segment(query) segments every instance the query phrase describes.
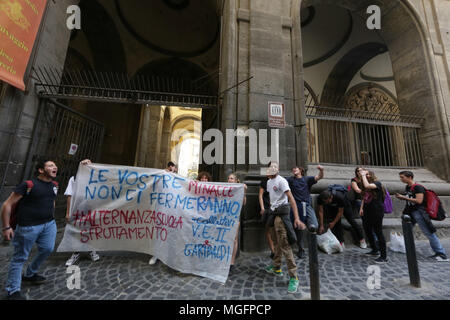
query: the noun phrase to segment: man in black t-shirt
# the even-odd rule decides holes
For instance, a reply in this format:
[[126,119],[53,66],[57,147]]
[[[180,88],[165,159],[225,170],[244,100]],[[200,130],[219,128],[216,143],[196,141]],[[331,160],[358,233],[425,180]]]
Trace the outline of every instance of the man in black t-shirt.
[[329,228],[339,241],[341,244],[343,250],[344,246],[344,240],[341,219],[344,213],[344,210],[351,210],[351,205],[350,201],[346,198],[346,194],[338,190],[334,190],[333,192],[329,190],[325,190],[320,194],[318,198],[319,218],[319,234],[321,234]]
[[401,195],[397,193],[396,197],[401,200],[405,200],[406,204],[403,213],[411,216],[413,223],[417,223],[419,227],[429,240],[431,247],[435,254],[429,257],[438,261],[448,261],[445,251],[436,234],[436,230],[432,223],[430,218],[426,210],[426,196],[425,198],[426,191],[424,187],[415,183],[414,180],[414,174],[410,171],[403,171],[399,173],[401,181],[406,184],[405,191],[406,195]]
[[[57,228],[54,218],[55,200],[58,191],[57,184],[53,182],[56,176],[58,168],[53,161],[38,162],[37,169],[38,177],[32,180],[32,185],[26,182],[19,184],[11,195],[2,205],[1,211],[3,226],[3,236],[7,241],[13,240],[14,250],[10,265],[6,286],[6,290],[8,294],[8,299],[13,300],[26,300],[20,293],[21,285],[21,280],[35,284],[40,284],[45,282],[45,278],[37,274],[41,265],[53,251],[55,243]],[[28,268],[22,277],[22,269],[24,264],[28,259],[31,250],[35,243],[38,245],[38,253]],[[11,229],[10,222],[11,211],[16,205],[17,225],[15,230]]]

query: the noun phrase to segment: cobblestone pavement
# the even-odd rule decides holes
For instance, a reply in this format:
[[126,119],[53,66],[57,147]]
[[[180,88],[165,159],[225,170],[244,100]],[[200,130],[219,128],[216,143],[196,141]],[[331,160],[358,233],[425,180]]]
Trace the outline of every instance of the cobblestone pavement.
[[[169,268],[160,262],[153,266],[148,265],[149,255],[126,252],[102,252],[100,261],[92,262],[86,253],[78,264],[81,270],[81,290],[68,290],[67,281],[70,275],[66,273],[65,262],[71,254],[65,253],[54,253],[44,264],[40,273],[47,277],[47,282],[40,286],[23,285],[22,291],[28,299],[39,300],[145,300],[150,299],[163,300],[239,300],[243,299],[272,300],[310,300],[308,265],[308,259],[297,260],[300,283],[299,292],[295,294],[287,294],[288,278],[286,268],[283,264],[284,278],[279,278],[266,273],[264,269],[270,261],[267,253],[257,254],[241,253],[239,258],[225,285],[208,279],[179,273]],[[329,255],[319,252],[321,298],[325,300],[359,300],[450,299],[450,262],[436,262],[428,260],[431,250],[427,241],[416,241],[422,287],[418,289],[410,286],[405,254],[388,252],[389,262],[380,266],[381,276],[381,289],[369,290],[367,286],[368,273],[367,268],[373,264],[373,258],[362,253],[367,251],[354,246],[348,246],[344,253]],[[13,246],[0,246],[0,281],[3,292]],[[450,254],[450,238],[441,242]],[[63,230],[59,229],[57,243],[59,244]]]

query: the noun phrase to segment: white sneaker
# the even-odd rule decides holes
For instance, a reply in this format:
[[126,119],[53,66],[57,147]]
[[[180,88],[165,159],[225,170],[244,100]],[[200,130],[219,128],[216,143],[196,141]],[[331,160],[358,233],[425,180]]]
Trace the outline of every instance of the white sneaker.
[[437,256],[436,256],[435,260],[439,262],[449,262],[449,260],[446,255],[442,254]]
[[156,256],[154,256],[150,259],[149,264],[149,265],[153,265],[156,264],[156,263],[158,260]]
[[360,248],[365,249],[367,248],[367,245],[365,239],[362,239],[360,242]]
[[65,265],[66,265],[66,267],[73,265],[78,261],[80,257],[80,253],[73,253],[72,255],[67,261]]
[[99,260],[100,258],[98,254],[97,255],[96,251],[91,251],[90,253],[90,257],[93,262],[94,260],[94,262]]

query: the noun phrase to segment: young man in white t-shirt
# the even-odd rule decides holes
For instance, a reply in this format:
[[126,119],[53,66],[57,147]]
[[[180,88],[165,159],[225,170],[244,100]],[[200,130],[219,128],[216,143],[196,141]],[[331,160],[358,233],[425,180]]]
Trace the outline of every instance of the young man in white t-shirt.
[[288,240],[287,229],[285,223],[290,223],[290,209],[292,208],[294,215],[294,227],[302,230],[306,229],[305,224],[300,221],[295,200],[290,190],[287,180],[278,174],[279,170],[278,163],[272,162],[268,170],[269,179],[267,183],[267,188],[270,198],[270,214],[275,216],[273,221],[274,227],[272,230],[272,237],[275,249],[275,255],[273,260],[273,264],[266,268],[267,272],[274,274],[278,276],[283,276],[281,268],[282,258],[284,254],[286,261],[290,278],[288,292],[293,293],[297,292],[299,282],[297,274],[297,268],[291,247]]
[[[70,179],[65,192],[64,195],[67,196],[66,222],[69,222],[70,216],[70,208],[71,198],[74,193],[75,187],[75,177],[72,176]],[[78,252],[74,252],[71,257],[67,260],[66,265],[67,266],[69,266],[73,265],[78,261],[80,257],[80,253]],[[90,253],[90,257],[92,261],[98,261],[100,258],[96,251],[91,251]],[[86,165],[92,164],[90,160],[87,159],[82,161],[81,160],[81,164]]]

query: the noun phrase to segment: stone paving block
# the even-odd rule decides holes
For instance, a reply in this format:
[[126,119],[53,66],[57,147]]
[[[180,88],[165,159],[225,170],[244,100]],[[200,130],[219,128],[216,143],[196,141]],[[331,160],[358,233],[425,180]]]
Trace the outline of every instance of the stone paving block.
[[[79,263],[82,279],[82,290],[68,290],[66,286],[67,275],[64,263],[68,255],[56,253],[50,257],[42,267],[41,273],[47,277],[47,283],[41,286],[23,286],[23,290],[29,299],[63,300],[67,299],[92,300],[142,300],[153,299],[157,300],[172,299],[188,300],[197,299],[239,300],[244,299],[270,300],[289,299],[302,300],[310,298],[308,266],[306,261],[298,262],[298,273],[300,281],[299,293],[293,295],[287,293],[289,279],[285,265],[283,265],[284,276],[280,278],[266,273],[264,269],[268,261],[266,253],[259,254],[242,252],[237,260],[235,270],[224,285],[209,279],[180,273],[167,267],[161,261],[155,266],[149,266],[147,255],[115,253],[101,253],[102,258],[95,263],[87,259],[82,259]],[[373,259],[366,256],[358,247],[348,246],[344,253],[333,255],[319,254],[321,298],[327,300],[365,299],[370,300],[395,300],[450,299],[450,263],[437,263],[427,259],[430,249],[428,241],[416,241],[417,251],[420,256],[419,268],[423,285],[421,289],[412,288],[409,284],[409,278],[405,254],[388,252],[390,262],[380,266],[381,276],[381,290],[369,290],[366,284],[368,275],[366,271],[368,266],[373,264]],[[0,247],[0,282],[5,284],[12,247]],[[450,253],[450,238],[442,241],[446,251]]]

